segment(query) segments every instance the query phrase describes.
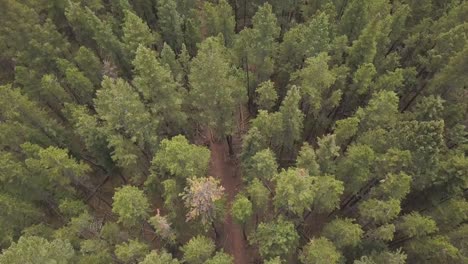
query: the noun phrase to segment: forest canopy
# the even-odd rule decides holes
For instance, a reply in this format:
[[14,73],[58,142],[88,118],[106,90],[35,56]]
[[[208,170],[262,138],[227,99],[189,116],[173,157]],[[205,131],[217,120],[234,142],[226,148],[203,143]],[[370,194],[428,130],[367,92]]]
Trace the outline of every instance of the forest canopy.
[[72,264],[241,264],[254,263],[277,264],[413,264],[468,263],[468,2],[463,0],[52,0],[0,0],[0,264],[47,263]]

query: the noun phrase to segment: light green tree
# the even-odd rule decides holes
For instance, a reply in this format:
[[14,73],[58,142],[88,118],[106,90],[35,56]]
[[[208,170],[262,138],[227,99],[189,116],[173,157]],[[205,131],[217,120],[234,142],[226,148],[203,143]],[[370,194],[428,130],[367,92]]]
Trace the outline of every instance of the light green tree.
[[325,175],[327,176],[321,176],[313,177],[313,184],[315,191],[315,195],[313,205],[313,210],[316,210],[321,213],[328,213],[334,210],[339,207],[340,199],[345,190],[344,183],[341,181],[337,180],[332,176]]
[[182,32],[183,19],[177,9],[177,2],[174,0],[163,0],[157,2],[157,12],[158,16],[163,39],[167,43],[175,50],[179,50],[183,42],[183,30]]
[[307,170],[309,175],[316,176],[320,174],[319,165],[317,162],[316,154],[313,148],[308,143],[304,143],[301,148],[298,155],[296,162],[296,166],[299,168],[305,169]]
[[266,149],[256,153],[250,160],[248,164],[245,165],[245,174],[248,180],[250,181],[257,178],[263,181],[268,182],[272,180],[277,174],[278,166],[274,153],[270,149]]
[[259,107],[264,110],[271,110],[274,105],[275,105],[278,98],[278,96],[274,86],[274,83],[272,81],[268,80],[261,83],[256,89],[257,98],[256,102]]
[[202,236],[196,236],[188,241],[181,249],[183,253],[183,258],[184,262],[191,264],[202,264],[206,262],[211,256],[215,250],[215,246],[212,240],[206,237]]
[[135,75],[133,83],[140,93],[142,94],[146,104],[151,108],[151,114],[159,120],[159,129],[161,134],[173,134],[181,131],[185,124],[186,116],[182,109],[184,91],[174,79],[169,66],[161,63],[157,57],[155,52],[150,49],[140,45],[137,50],[135,59],[133,62]]
[[288,149],[292,149],[295,143],[301,139],[304,119],[304,115],[299,108],[301,98],[300,93],[298,88],[294,87],[288,91],[286,96],[283,101],[279,109],[279,113],[281,113],[281,119],[282,130],[281,137],[281,147]]
[[228,51],[223,45],[220,38],[210,37],[203,41],[200,46],[197,56],[191,61],[191,71],[189,77],[191,88],[190,94],[192,106],[199,112],[194,117],[196,121],[207,126],[215,131],[217,135],[221,136],[233,134],[234,128],[234,117],[238,107],[246,99],[245,92],[242,86],[235,70],[230,62]]
[[234,34],[235,20],[232,8],[229,3],[225,0],[221,0],[216,3],[204,2],[203,8],[203,12],[206,17],[204,22],[207,32],[207,36],[217,36],[218,34],[222,34],[224,40],[224,44],[229,47],[232,45],[234,38]]
[[113,197],[113,204],[112,211],[119,216],[118,222],[126,226],[130,227],[135,226],[143,220],[147,220],[150,207],[148,200],[143,191],[133,186],[125,186],[118,189],[115,193]]
[[234,262],[234,258],[230,255],[221,251],[222,252],[216,252],[216,254],[211,258],[204,263],[206,264],[233,264]]
[[313,178],[309,176],[306,170],[290,168],[288,170],[284,170],[278,174],[278,175],[275,179],[276,186],[274,200],[275,207],[278,209],[285,209],[300,216],[306,211],[311,209],[316,194],[316,190],[312,184]]
[[167,251],[159,251],[153,250],[152,252],[145,256],[145,257],[143,261],[139,262],[139,264],[180,264],[180,263],[177,259],[173,258],[171,254],[166,252]]
[[297,245],[299,237],[293,223],[282,218],[276,220],[271,222],[263,222],[259,224],[254,234],[250,238],[250,243],[258,246],[259,248],[260,255],[265,259],[273,258],[277,256],[282,256],[286,257],[293,253]]
[[252,204],[248,198],[241,194],[238,194],[235,198],[232,204],[231,212],[233,216],[233,217],[238,223],[243,224],[251,217],[253,213],[253,209]]
[[190,144],[188,140],[181,134],[170,139],[165,139],[161,141],[158,151],[154,157],[152,163],[158,173],[167,173],[182,179],[192,177],[200,177],[205,176],[208,171],[208,168],[210,156],[210,151],[205,147]]
[[342,256],[336,248],[333,243],[325,238],[314,238],[307,243],[301,252],[299,256],[301,263],[306,264],[338,264]]
[[333,242],[333,243],[337,248],[342,249],[348,247],[356,247],[360,242],[363,236],[363,231],[360,225],[356,223],[351,219],[342,219],[338,218],[328,223],[327,223],[322,232],[323,236]]
[[145,257],[149,250],[149,249],[148,245],[138,240],[130,240],[130,241],[120,244],[116,245],[115,250],[115,254],[119,260],[120,260],[126,263],[134,263],[140,261],[142,261]]
[[130,61],[133,60],[138,47],[141,45],[145,47],[151,47],[156,44],[159,37],[154,33],[150,29],[146,23],[139,17],[134,13],[126,9],[125,13],[124,22],[122,26],[123,35],[122,40],[125,46],[127,56],[131,56],[127,59]]
[[13,243],[9,248],[4,250],[0,256],[0,264],[23,263],[49,263],[66,264],[71,262],[75,256],[74,250],[71,244],[65,240],[57,239],[49,241],[41,237],[33,236],[24,236],[19,239],[17,243]]

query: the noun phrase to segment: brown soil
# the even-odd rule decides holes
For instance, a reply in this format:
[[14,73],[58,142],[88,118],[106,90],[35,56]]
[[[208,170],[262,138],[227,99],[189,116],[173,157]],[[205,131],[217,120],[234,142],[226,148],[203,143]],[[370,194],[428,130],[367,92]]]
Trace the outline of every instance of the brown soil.
[[[241,176],[237,169],[238,167],[233,159],[229,156],[227,142],[224,140],[220,142],[211,142],[210,146],[211,152],[210,171],[210,175],[221,180],[221,184],[225,189],[227,196],[228,206],[230,206],[234,198],[242,187],[242,181]],[[244,264],[249,263],[249,260],[247,250],[247,242],[244,238],[243,234],[242,227],[234,222],[230,213],[230,210],[228,210],[222,229],[220,242],[226,252],[233,256],[236,264]]]

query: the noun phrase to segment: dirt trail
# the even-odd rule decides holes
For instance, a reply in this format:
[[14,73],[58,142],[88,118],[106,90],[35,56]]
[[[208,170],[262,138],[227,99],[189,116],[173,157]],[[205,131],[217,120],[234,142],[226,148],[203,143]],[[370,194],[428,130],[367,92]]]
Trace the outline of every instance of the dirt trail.
[[[242,186],[242,180],[237,170],[237,166],[229,156],[227,142],[224,140],[220,142],[211,142],[210,146],[211,152],[210,171],[210,175],[221,180],[222,187],[224,187],[228,197],[228,206],[230,206],[234,198]],[[247,244],[243,236],[242,227],[234,222],[229,209],[224,222],[224,223],[221,235],[221,243],[226,252],[231,254],[234,258],[236,264],[244,264],[248,263]]]

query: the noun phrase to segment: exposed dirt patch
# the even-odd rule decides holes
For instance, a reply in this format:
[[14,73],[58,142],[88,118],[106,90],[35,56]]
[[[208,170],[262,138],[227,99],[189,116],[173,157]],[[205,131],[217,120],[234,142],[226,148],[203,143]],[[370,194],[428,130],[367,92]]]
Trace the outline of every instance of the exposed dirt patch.
[[[226,192],[228,201],[228,206],[230,206],[234,198],[242,187],[242,180],[240,174],[237,169],[238,167],[228,153],[228,148],[226,140],[221,142],[211,142],[210,146],[211,152],[210,171],[210,175],[219,179]],[[247,252],[247,242],[244,238],[242,228],[241,226],[233,222],[233,220],[229,209],[228,211],[223,226],[220,242],[226,252],[231,254],[234,258],[236,264],[243,264],[250,263]]]

